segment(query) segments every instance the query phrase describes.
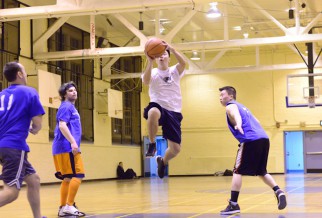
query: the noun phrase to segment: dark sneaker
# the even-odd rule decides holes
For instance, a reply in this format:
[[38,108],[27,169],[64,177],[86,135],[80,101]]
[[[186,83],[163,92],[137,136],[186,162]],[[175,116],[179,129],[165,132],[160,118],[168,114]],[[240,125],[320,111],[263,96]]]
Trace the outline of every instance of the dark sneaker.
[[155,142],[153,143],[149,143],[148,150],[145,155],[145,156],[149,158],[150,157],[154,157],[156,152],[156,143]]
[[285,193],[280,189],[278,189],[275,193],[277,199],[278,205],[278,209],[280,210],[284,209],[287,206],[286,197]]
[[166,167],[164,163],[163,158],[161,156],[157,156],[156,161],[157,159],[158,170],[158,174],[159,178],[163,179],[162,178],[164,177],[165,173],[165,169]]
[[223,215],[231,215],[236,213],[240,213],[240,208],[238,204],[237,205],[237,202],[235,206],[230,200],[229,203],[225,210],[222,210],[220,214]]

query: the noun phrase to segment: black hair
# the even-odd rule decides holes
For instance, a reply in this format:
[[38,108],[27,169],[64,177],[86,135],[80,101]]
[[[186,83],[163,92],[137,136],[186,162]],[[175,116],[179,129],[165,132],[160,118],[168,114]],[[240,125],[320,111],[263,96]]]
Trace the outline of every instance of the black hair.
[[225,86],[221,88],[219,88],[219,92],[220,91],[226,90],[229,95],[232,95],[235,100],[236,100],[236,93],[237,95],[236,90],[234,87],[230,86]]
[[169,58],[170,56],[170,50],[168,49],[166,49],[166,53],[167,51]]
[[3,73],[8,82],[11,82],[16,80],[17,76],[17,75],[19,71],[22,72],[22,70],[21,65],[17,62],[10,62],[6,63],[3,69]]
[[76,85],[73,81],[72,81],[62,84],[58,91],[62,101],[65,101],[65,97],[66,93],[69,88],[73,87],[77,88]]

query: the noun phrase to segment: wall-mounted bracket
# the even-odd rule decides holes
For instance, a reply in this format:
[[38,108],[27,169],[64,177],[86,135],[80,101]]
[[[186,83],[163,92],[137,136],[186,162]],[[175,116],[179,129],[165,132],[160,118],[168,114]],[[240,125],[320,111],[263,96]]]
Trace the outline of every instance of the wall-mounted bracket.
[[107,94],[107,89],[102,90],[104,91],[102,91],[96,93],[100,95],[103,94]]

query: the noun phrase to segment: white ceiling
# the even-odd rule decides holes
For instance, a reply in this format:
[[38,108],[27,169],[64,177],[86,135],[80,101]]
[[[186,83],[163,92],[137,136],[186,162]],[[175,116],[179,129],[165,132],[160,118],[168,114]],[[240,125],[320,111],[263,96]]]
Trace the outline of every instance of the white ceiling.
[[[37,19],[52,17],[60,18],[61,23],[46,32],[49,36],[66,21],[90,33],[90,15],[95,18],[96,35],[107,39],[122,48],[89,49],[66,52],[56,52],[51,54],[39,52],[34,55],[35,59],[39,61],[75,59],[102,57],[109,67],[108,62],[121,56],[143,55],[144,45],[148,37],[155,36],[162,38],[187,56],[190,70],[199,73],[216,71],[215,64],[228,51],[238,53],[253,51],[255,57],[261,52],[267,50],[289,50],[296,53],[293,43],[297,44],[304,56],[305,42],[314,42],[315,58],[322,47],[322,0],[218,0],[218,7],[223,16],[219,18],[207,18],[206,14],[210,6],[210,0],[93,0],[42,0],[25,0],[24,2],[34,7],[22,9],[8,9],[0,10],[0,22],[14,20]],[[242,72],[246,70],[274,69],[288,69],[292,66],[280,65],[279,67],[273,66],[253,66],[253,69],[243,66],[232,69],[219,69],[223,72]],[[203,55],[200,62],[192,62],[188,59],[194,49]],[[38,47],[45,44],[46,37],[35,40]],[[294,8],[294,19],[289,19],[288,11],[290,7]],[[144,24],[144,28],[141,32],[138,27],[140,19]],[[162,34],[159,33],[160,21],[165,29]],[[248,39],[244,39],[243,32],[248,32]],[[313,34],[307,33],[313,27]],[[238,25],[242,30],[234,30]],[[209,66],[206,61],[214,65]]]

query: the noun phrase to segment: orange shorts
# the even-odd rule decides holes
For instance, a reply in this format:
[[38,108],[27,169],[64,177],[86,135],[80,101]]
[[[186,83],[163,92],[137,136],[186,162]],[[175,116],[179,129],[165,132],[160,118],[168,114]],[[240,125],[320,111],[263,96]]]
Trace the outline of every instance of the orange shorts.
[[84,167],[81,155],[81,153],[77,153],[76,155],[73,155],[71,151],[70,153],[63,153],[54,155],[53,157],[56,170],[55,176],[59,179],[70,178],[75,177],[80,178],[84,178],[85,176]]

